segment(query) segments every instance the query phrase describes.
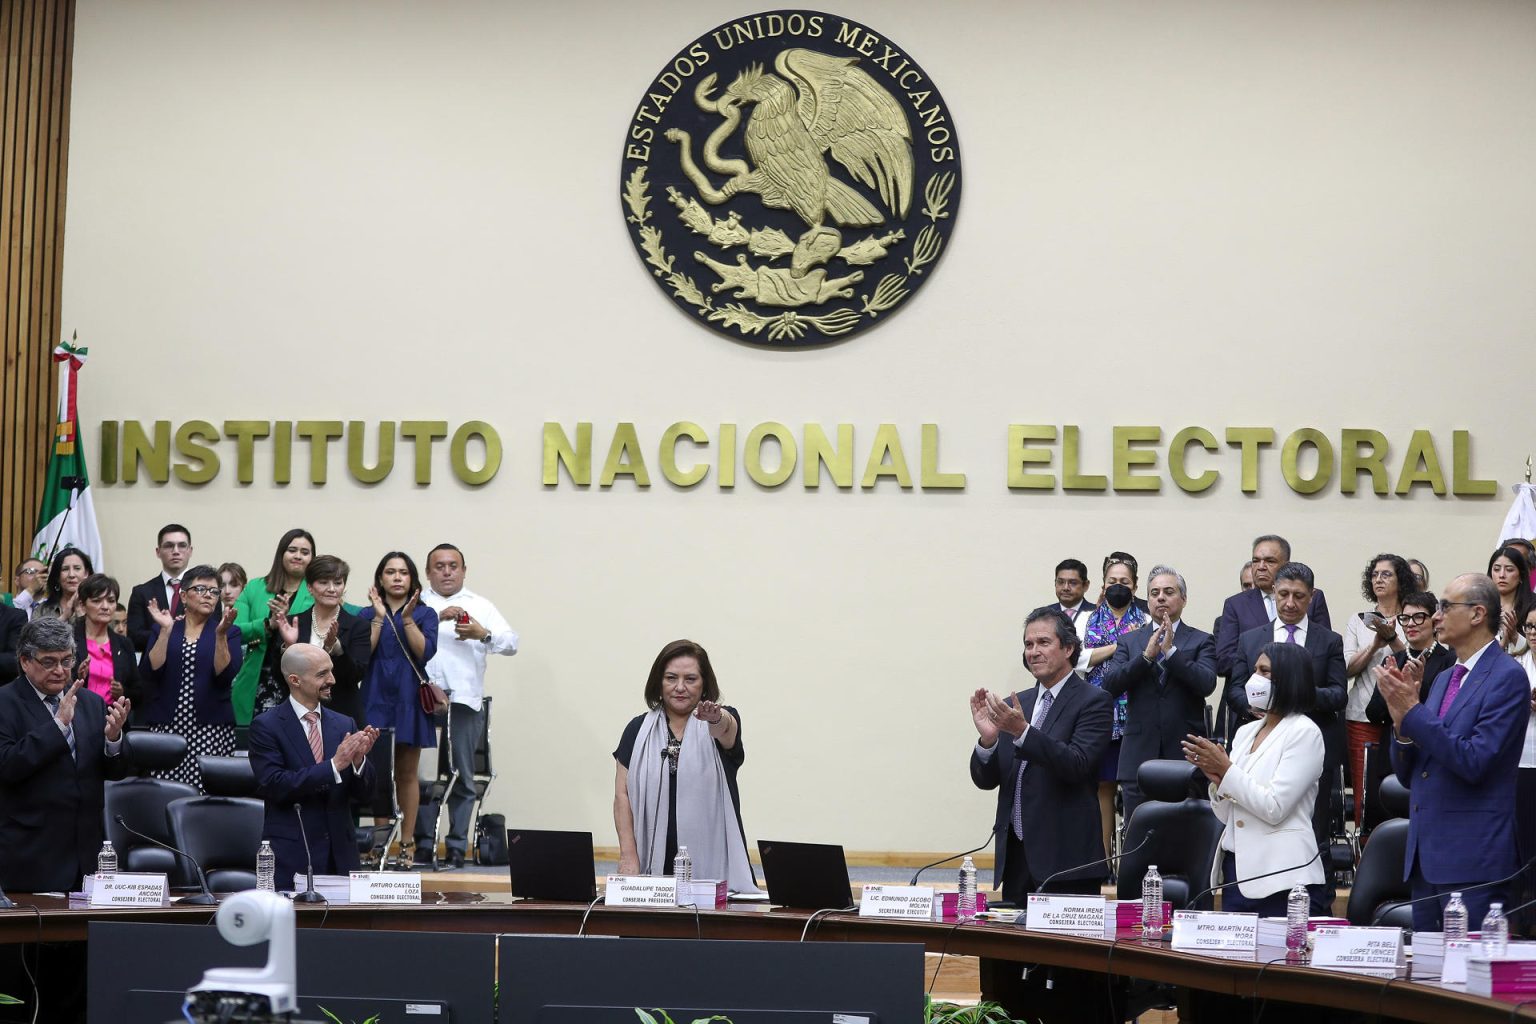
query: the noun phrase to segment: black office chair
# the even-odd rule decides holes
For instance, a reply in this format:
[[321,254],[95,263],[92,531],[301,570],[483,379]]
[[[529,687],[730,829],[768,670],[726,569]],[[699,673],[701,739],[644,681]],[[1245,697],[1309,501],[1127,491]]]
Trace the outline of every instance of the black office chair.
[[1367,743],[1364,748],[1363,795],[1357,794],[1357,799],[1363,799],[1361,824],[1355,839],[1357,861],[1369,834],[1383,822],[1394,816],[1381,804],[1380,789],[1382,781],[1391,774],[1390,757],[1384,745],[1377,743]]
[[248,757],[242,756],[224,757],[199,754],[198,761],[205,791],[209,796],[256,797],[257,784],[253,769]]
[[[1135,809],[1127,827],[1117,880],[1117,899],[1139,899],[1147,866],[1156,864],[1163,879],[1164,898],[1176,909],[1186,909],[1191,896],[1208,888],[1223,828],[1204,796],[1204,776],[1184,760],[1154,760],[1143,763],[1138,770],[1138,783],[1147,799]],[[1212,897],[1207,894],[1194,909],[1210,909]],[[1157,833],[1144,848],[1136,849],[1154,828]]]
[[1409,791],[1392,775],[1388,775],[1380,782],[1378,799],[1384,812],[1394,816],[1376,826],[1372,831],[1357,867],[1345,914],[1352,925],[1367,926],[1374,924],[1412,929],[1412,911],[1410,907],[1391,905],[1411,899],[1411,888],[1403,876],[1409,825]]
[[200,796],[172,801],[165,810],[175,843],[202,867],[211,890],[216,893],[238,892],[256,887],[256,856],[263,837],[265,806],[259,799]]
[[382,867],[401,828],[401,816],[396,794],[394,766],[394,729],[386,728],[379,730],[379,735],[366,758],[375,771],[375,788],[366,800],[352,800],[353,819],[370,818],[371,825],[359,827],[356,837],[362,865],[369,867]]
[[182,783],[147,777],[147,771],[169,769],[180,762],[187,748],[186,738],[175,734],[132,729],[124,734],[123,756],[133,777],[106,783],[104,795],[104,833],[118,854],[120,870],[127,872],[164,873],[173,888],[196,887],[195,872],[173,853],[131,833],[116,821],[117,816],[123,817],[129,828],[167,844],[173,843],[164,808],[173,800],[199,795],[194,787]]

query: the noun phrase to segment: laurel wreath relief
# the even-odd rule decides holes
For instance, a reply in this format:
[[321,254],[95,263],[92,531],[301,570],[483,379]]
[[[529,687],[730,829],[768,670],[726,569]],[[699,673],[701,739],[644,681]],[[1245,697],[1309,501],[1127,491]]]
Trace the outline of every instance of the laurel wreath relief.
[[910,256],[902,261],[906,274],[890,273],[881,278],[871,294],[861,295],[862,310],[847,305],[813,317],[792,310],[767,318],[736,302],[719,307],[699,289],[693,279],[674,267],[675,258],[666,253],[660,229],[649,223],[652,216],[648,209],[651,199],[645,166],[638,166],[626,181],[623,198],[631,213],[625,220],[637,226],[646,264],[653,268],[654,275],[665,280],[675,296],[692,306],[709,321],[738,329],[744,335],[757,335],[766,328],[769,341],[799,340],[812,326],[827,337],[837,337],[853,329],[863,317],[875,318],[899,304],[909,293],[907,285],[910,276],[919,275],[938,258],[944,241],[936,223],[951,216],[947,209],[955,174],[947,172],[930,177],[924,189],[925,205],[921,212],[930,222],[919,231]]

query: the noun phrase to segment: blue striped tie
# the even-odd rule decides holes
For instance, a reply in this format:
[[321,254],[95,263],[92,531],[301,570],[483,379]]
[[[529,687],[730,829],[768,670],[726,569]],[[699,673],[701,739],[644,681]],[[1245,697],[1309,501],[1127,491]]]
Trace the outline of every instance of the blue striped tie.
[[[1024,771],[1029,762],[1021,758],[1017,769],[1012,816],[1012,826],[1016,838],[1023,840],[1022,799],[1022,780]],[[1054,698],[1050,690],[1044,690],[1039,699],[1031,723],[1031,728],[1040,728],[1048,714]]]
[[[76,744],[71,724],[64,729],[64,734],[67,741],[72,759],[77,759],[77,753]],[[56,694],[45,698],[45,703],[47,703],[56,721],[60,703],[60,696]]]

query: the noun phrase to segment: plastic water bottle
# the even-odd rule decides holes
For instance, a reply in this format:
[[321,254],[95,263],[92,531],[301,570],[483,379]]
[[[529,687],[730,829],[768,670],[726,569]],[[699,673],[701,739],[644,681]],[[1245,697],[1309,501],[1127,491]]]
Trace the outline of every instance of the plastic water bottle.
[[98,855],[96,869],[97,876],[102,877],[115,875],[119,868],[118,856],[111,842],[105,840]]
[[693,906],[695,902],[692,895],[691,888],[692,862],[687,847],[680,845],[674,859],[673,872],[677,888],[677,905],[682,906]]
[[1286,948],[1289,952],[1303,951],[1307,948],[1310,900],[1306,886],[1298,884],[1291,889],[1287,903]]
[[1491,957],[1498,957],[1506,955],[1508,950],[1508,921],[1503,912],[1502,902],[1492,902],[1483,920],[1480,928],[1482,944],[1487,955]]
[[269,841],[263,839],[258,850],[256,860],[257,887],[259,891],[271,892],[275,891],[275,853],[272,848]]
[[1143,936],[1160,940],[1162,936],[1163,916],[1163,882],[1155,864],[1148,866],[1142,885],[1142,928]]
[[1459,891],[1453,891],[1447,906],[1443,913],[1443,937],[1446,942],[1462,940],[1466,940],[1468,935],[1468,913]]
[[974,920],[977,910],[977,871],[972,856],[966,855],[959,871],[959,885],[957,903],[957,919],[962,920]]

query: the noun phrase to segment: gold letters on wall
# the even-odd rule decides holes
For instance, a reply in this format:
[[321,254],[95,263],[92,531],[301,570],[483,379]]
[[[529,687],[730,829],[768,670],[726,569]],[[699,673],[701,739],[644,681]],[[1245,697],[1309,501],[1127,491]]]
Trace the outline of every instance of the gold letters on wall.
[[[1341,495],[1407,496],[1425,487],[1438,497],[1487,498],[1497,493],[1496,481],[1473,477],[1471,434],[1464,429],[1451,432],[1449,483],[1441,455],[1448,445],[1426,430],[1416,430],[1398,448],[1378,430],[1347,428],[1335,436],[1313,427],[1297,428],[1283,438],[1272,426],[1186,427],[1168,435],[1157,425],[1122,425],[1091,428],[1098,441],[1090,445],[1079,425],[1008,424],[1001,481],[1016,492],[1131,493],[1171,490],[1195,495],[1229,479],[1246,494],[1258,494],[1264,473],[1279,467],[1280,477],[1293,492],[1312,497],[1335,487]],[[667,486],[687,491],[708,484],[731,491],[741,474],[760,490],[781,489],[796,479],[808,491],[828,484],[840,490],[953,491],[968,487],[968,473],[942,463],[939,424],[921,424],[916,436],[889,422],[863,428],[765,421],[742,430],[730,422],[713,429],[682,419],[652,437],[626,421],[599,435],[591,422],[542,424],[541,483],[547,488],[592,488],[597,453],[597,490],[651,488],[653,466]],[[141,422],[129,420],[101,423],[99,482],[104,485],[167,484],[205,486],[223,474],[241,486],[254,484],[257,448],[270,457],[270,484],[289,486],[296,472],[312,486],[325,486],[335,466],[356,484],[375,485],[399,471],[420,487],[433,484],[434,453],[446,448],[453,479],[475,488],[496,478],[504,456],[500,433],[488,422],[326,420]]]

